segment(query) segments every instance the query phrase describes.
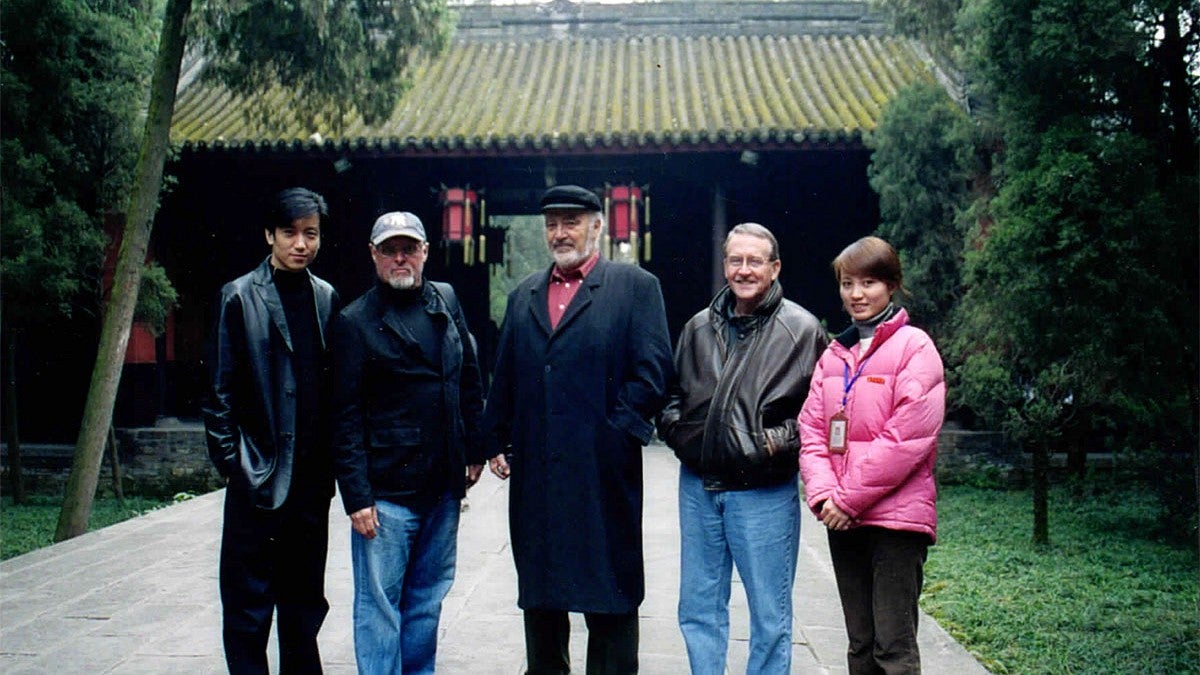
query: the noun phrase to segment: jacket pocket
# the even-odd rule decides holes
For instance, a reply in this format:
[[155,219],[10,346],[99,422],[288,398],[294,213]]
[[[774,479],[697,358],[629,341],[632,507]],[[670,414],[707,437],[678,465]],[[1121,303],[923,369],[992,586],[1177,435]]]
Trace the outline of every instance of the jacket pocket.
[[427,480],[431,458],[423,450],[421,428],[414,426],[396,426],[370,430],[369,436],[368,470],[372,484],[378,494],[394,494],[418,489],[423,481]]
[[252,489],[257,489],[266,483],[275,472],[277,455],[273,453],[266,453],[257,446],[253,439],[244,434],[239,439],[237,466],[231,468],[231,475],[240,475]]
[[694,471],[702,468],[702,457],[704,428],[705,424],[704,420],[694,421],[684,421],[680,420],[671,426],[669,439],[664,439],[672,449],[679,460]]

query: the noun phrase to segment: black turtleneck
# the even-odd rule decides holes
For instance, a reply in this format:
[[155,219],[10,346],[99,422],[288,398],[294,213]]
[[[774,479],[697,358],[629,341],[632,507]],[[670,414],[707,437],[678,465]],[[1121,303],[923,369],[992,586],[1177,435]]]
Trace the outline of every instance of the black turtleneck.
[[410,331],[435,374],[440,376],[442,369],[442,343],[445,327],[437,325],[426,309],[425,292],[426,284],[410,289],[395,289],[385,284],[381,284],[384,294],[397,312],[399,318],[406,328]]
[[318,424],[321,408],[322,382],[324,375],[324,356],[311,280],[307,271],[293,272],[274,268],[272,277],[282,303],[292,345],[292,363],[296,386],[296,455],[301,456],[313,448],[320,430]]

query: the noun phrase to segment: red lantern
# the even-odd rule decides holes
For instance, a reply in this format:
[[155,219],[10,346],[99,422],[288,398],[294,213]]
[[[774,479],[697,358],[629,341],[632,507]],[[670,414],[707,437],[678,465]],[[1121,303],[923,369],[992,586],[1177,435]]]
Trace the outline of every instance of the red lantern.
[[[639,235],[644,228],[649,228],[649,195],[643,196],[644,188],[636,185],[624,185],[606,186],[605,197],[605,209],[609,227],[606,247],[614,243],[629,243],[634,261],[639,259]],[[645,231],[641,251],[646,261],[650,261],[650,233]],[[640,209],[646,209],[642,218]]]
[[611,204],[609,218],[609,234],[614,242],[627,242],[636,237],[639,229],[638,207],[642,196],[642,191],[640,187],[631,185],[617,185],[608,188],[608,200]]
[[460,243],[471,239],[473,230],[473,217],[472,208],[477,203],[477,195],[474,190],[461,188],[446,188],[442,193],[443,216],[442,227],[442,238],[444,242],[453,242]]

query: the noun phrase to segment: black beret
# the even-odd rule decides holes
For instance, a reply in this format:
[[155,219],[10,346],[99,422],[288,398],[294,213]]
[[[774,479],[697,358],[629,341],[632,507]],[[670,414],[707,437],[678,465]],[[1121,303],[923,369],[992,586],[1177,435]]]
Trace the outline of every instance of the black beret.
[[545,192],[540,201],[540,207],[543,212],[550,209],[575,209],[599,212],[603,210],[600,199],[591,191],[575,185],[561,185],[550,188]]

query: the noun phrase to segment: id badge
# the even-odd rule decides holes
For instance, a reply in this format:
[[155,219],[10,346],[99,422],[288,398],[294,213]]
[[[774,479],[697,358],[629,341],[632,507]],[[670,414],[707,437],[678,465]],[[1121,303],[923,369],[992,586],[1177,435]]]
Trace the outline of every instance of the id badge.
[[844,454],[847,450],[847,436],[848,420],[843,411],[840,410],[830,418],[829,437],[829,448],[830,452],[838,454]]

